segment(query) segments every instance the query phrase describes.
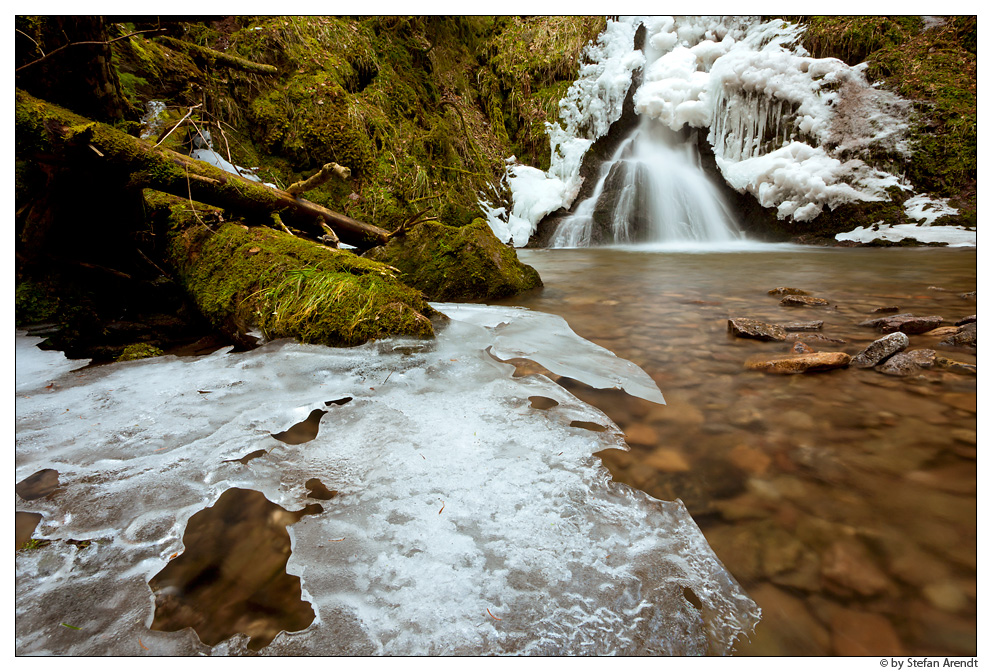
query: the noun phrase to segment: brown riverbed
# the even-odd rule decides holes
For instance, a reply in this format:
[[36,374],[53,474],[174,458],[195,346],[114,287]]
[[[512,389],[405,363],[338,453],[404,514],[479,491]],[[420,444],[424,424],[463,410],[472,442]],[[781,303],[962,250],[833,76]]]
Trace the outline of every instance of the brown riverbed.
[[[976,655],[977,645],[976,376],[934,369],[904,379],[857,368],[783,376],[744,369],[747,358],[788,353],[793,344],[734,338],[726,330],[729,317],[747,317],[775,323],[823,319],[822,336],[845,340],[845,344],[806,340],[816,350],[856,353],[882,334],[858,325],[876,307],[893,306],[916,315],[941,315],[946,326],[977,311],[975,298],[959,296],[976,290],[976,252],[972,249],[837,249],[787,247],[753,252],[692,254],[599,249],[522,251],[521,259],[540,270],[546,289],[504,302],[564,316],[575,332],[638,364],[653,377],[669,403],[659,406],[624,395],[571,385],[572,392],[607,412],[626,433],[631,452],[609,451],[599,454],[615,478],[661,499],[682,498],[722,561],[765,612],[755,634],[736,648],[743,655]],[[782,286],[801,288],[830,301],[823,307],[786,307],[767,291]],[[939,345],[940,337],[913,335],[908,349],[935,348],[940,355],[975,365],[976,355],[964,349]]]

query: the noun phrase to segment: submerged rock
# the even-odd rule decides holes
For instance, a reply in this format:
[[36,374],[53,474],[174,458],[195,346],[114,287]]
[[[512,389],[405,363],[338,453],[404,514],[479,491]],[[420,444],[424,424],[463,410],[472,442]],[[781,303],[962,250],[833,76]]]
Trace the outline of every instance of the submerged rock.
[[882,307],[878,307],[873,309],[869,312],[873,314],[886,313],[898,313],[901,307],[897,306],[884,306]]
[[905,313],[896,315],[868,320],[859,323],[858,326],[871,327],[885,333],[900,331],[906,334],[921,334],[939,327],[943,321],[942,316],[916,316],[910,313]]
[[860,368],[871,368],[892,355],[905,349],[909,344],[909,337],[904,332],[895,332],[873,342],[855,356],[850,363],[854,366]]
[[785,340],[795,341],[799,340],[838,344],[844,344],[848,341],[842,339],[830,337],[815,333],[788,333]]
[[768,291],[768,295],[774,295],[783,296],[788,295],[805,296],[809,295],[809,292],[799,289],[787,287],[779,287]]
[[760,370],[772,373],[788,374],[828,370],[846,367],[851,359],[850,355],[840,352],[818,352],[805,354],[779,356],[768,358],[751,358],[745,364],[746,368],[752,370]]
[[816,297],[797,295],[787,295],[779,302],[783,305],[790,306],[820,306],[829,305],[829,301],[825,299]]
[[929,349],[920,349],[907,352],[901,352],[897,353],[875,368],[879,371],[888,375],[905,376],[917,373],[922,369],[932,368],[936,359],[936,351]]
[[738,337],[767,341],[782,341],[786,339],[786,331],[782,326],[770,324],[747,318],[732,318],[728,320],[728,330],[734,335]]
[[816,320],[814,321],[805,321],[785,323],[781,326],[788,331],[816,331],[822,329],[823,325],[823,320]]
[[937,356],[934,362],[934,366],[957,373],[977,375],[977,366],[968,364],[940,356]]
[[943,326],[924,333],[923,336],[932,337],[941,337],[952,336],[960,331],[960,328],[956,326]]
[[502,298],[544,285],[534,268],[520,262],[514,249],[500,242],[484,219],[478,218],[465,227],[447,226],[438,222],[424,222],[412,228],[403,235],[392,238],[387,244],[370,250],[363,256],[393,266],[401,271],[403,282],[422,291],[430,301],[459,301]]
[[791,352],[799,354],[807,354],[816,352],[814,348],[801,341],[795,341],[791,350]]
[[971,315],[963,318],[955,322],[955,326],[963,326],[969,323],[977,322],[977,315]]

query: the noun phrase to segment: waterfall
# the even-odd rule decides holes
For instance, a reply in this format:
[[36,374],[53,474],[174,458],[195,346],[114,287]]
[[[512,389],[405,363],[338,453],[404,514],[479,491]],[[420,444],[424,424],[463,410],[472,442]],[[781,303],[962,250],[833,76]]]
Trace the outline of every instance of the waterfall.
[[703,171],[695,144],[661,124],[645,117],[609,160],[601,165],[596,186],[591,196],[580,203],[573,214],[560,223],[550,242],[550,247],[586,247],[599,242],[622,244],[640,242],[663,243],[721,243],[739,240],[741,236],[733,217],[716,186]]

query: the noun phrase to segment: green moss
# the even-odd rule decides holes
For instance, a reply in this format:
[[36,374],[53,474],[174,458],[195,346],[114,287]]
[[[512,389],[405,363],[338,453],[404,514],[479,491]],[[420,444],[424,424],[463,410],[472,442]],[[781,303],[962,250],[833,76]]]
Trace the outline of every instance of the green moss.
[[345,251],[331,249],[273,230],[227,223],[213,233],[203,228],[173,233],[170,253],[187,290],[204,316],[224,332],[242,335],[257,327],[269,338],[292,337],[304,342],[349,346],[392,335],[433,337],[433,329],[428,317],[434,313],[420,294],[396,279],[391,268]]
[[49,287],[28,281],[18,283],[15,290],[15,324],[22,325],[48,321],[55,319],[59,304],[58,298],[54,295]]
[[365,257],[385,262],[399,269],[405,282],[422,291],[430,300],[443,301],[483,300],[501,298],[542,286],[537,270],[520,262],[514,249],[501,243],[493,234],[485,220],[479,218],[464,227],[450,227],[437,222],[424,222],[414,227],[404,235],[392,239],[388,244],[369,251]]
[[164,353],[160,348],[144,343],[137,343],[125,347],[122,353],[114,360],[120,362],[160,356]]

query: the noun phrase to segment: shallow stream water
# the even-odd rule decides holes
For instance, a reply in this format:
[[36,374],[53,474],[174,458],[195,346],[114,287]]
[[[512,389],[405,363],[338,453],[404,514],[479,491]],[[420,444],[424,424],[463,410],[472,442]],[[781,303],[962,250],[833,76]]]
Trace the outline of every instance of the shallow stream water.
[[[771,246],[747,252],[669,252],[638,249],[523,250],[520,258],[540,271],[546,288],[505,302],[563,316],[577,333],[640,365],[657,383],[668,402],[664,407],[612,391],[600,391],[563,381],[573,393],[603,410],[625,431],[631,452],[609,450],[599,454],[616,478],[661,499],[682,498],[718,556],[765,613],[751,641],[739,644],[735,653],[763,655],[976,655],[977,639],[976,377],[935,368],[904,379],[854,367],[819,373],[780,375],[744,370],[748,357],[789,353],[792,343],[738,339],[728,333],[727,318],[746,317],[774,323],[822,319],[821,335],[844,343],[804,340],[816,350],[855,354],[882,334],[859,325],[877,307],[898,306],[899,312],[943,316],[945,326],[977,312],[975,297],[959,296],[977,289],[975,249],[841,249]],[[800,288],[831,302],[825,307],[785,307],[767,291],[782,286]],[[976,356],[959,348],[939,345],[940,337],[913,335],[908,349],[933,348],[942,356],[975,365]]]

